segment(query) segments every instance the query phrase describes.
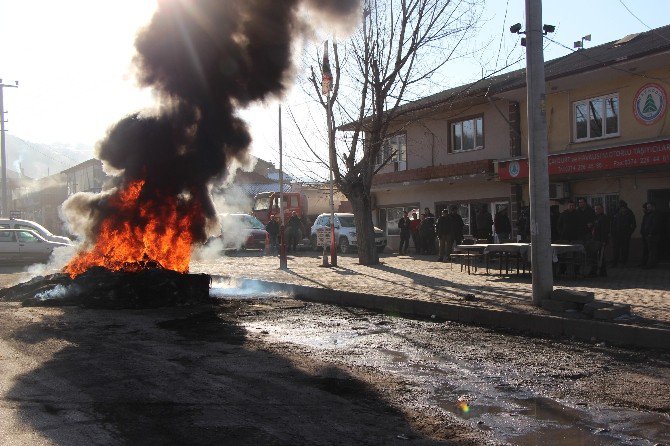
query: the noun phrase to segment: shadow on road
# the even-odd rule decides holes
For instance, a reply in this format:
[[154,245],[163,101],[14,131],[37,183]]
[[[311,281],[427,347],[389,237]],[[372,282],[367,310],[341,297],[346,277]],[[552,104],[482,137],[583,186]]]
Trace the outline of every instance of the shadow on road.
[[318,361],[286,357],[273,353],[254,340],[264,333],[250,334],[239,323],[241,318],[254,316],[260,311],[252,305],[232,302],[218,307],[130,311],[85,310],[65,307],[61,312],[24,326],[18,319],[1,331],[3,343],[10,343],[31,366],[16,376],[5,376],[15,382],[5,394],[20,422],[20,428],[59,445],[86,444],[220,444],[243,445],[328,444],[437,444],[416,431],[402,414],[390,405],[371,387],[341,369],[319,365]]

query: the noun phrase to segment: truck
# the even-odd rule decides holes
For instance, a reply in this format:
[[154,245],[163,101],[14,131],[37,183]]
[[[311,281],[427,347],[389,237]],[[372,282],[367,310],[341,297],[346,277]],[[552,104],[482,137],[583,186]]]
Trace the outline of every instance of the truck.
[[[308,232],[314,221],[320,214],[330,212],[330,192],[328,187],[299,186],[293,191],[283,193],[283,205],[285,222],[289,219],[294,211],[301,218],[304,229]],[[280,211],[279,200],[280,192],[262,192],[255,195],[252,210],[252,214],[266,225],[272,215],[279,215]],[[351,205],[341,192],[335,191],[333,197],[335,212],[351,212]]]

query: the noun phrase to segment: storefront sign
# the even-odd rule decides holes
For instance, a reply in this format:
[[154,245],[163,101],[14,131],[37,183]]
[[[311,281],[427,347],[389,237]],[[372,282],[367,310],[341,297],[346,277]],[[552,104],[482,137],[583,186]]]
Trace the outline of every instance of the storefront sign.
[[666,109],[667,97],[666,93],[662,86],[654,83],[649,83],[639,89],[634,98],[633,106],[635,116],[638,121],[646,125],[652,125],[663,117]]
[[[670,140],[646,143],[603,149],[564,154],[554,154],[548,156],[548,169],[550,175],[559,175],[572,174],[648,166],[663,164],[670,164]],[[528,177],[529,168],[527,159],[500,162],[497,174],[501,180],[510,180]]]

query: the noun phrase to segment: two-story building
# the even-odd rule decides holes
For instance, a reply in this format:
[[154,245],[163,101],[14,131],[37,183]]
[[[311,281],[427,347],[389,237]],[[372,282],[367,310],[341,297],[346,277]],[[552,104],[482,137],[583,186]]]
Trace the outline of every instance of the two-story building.
[[[583,197],[592,204],[602,203],[610,214],[616,211],[620,199],[626,200],[638,220],[638,240],[643,203],[652,200],[664,215],[670,214],[670,124],[667,111],[667,92],[670,87],[670,25],[573,53],[545,63],[550,185],[552,204],[563,207],[568,201]],[[373,190],[377,223],[386,229],[391,239],[397,231],[397,221],[402,210],[430,208],[437,213],[446,205],[457,204],[466,223],[468,232],[474,209],[486,205],[493,214],[502,207],[508,207],[511,220],[516,221],[520,210],[528,204],[528,179],[525,68],[450,90],[401,106],[402,117],[393,124],[394,133],[388,140],[388,153],[396,153],[395,159],[374,177]],[[666,252],[670,254],[670,229],[665,240]]]

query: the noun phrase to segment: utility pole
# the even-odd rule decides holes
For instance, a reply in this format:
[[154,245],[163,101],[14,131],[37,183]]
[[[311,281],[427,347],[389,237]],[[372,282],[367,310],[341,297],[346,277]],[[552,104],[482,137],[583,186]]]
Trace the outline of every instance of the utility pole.
[[279,181],[280,195],[279,204],[281,220],[280,232],[279,237],[280,235],[280,269],[284,270],[288,269],[287,264],[287,259],[285,237],[285,218],[284,211],[283,188],[283,154],[282,131],[282,119],[281,104],[279,104],[278,111],[278,124],[279,160]]
[[5,218],[9,216],[8,191],[6,160],[5,137],[5,120],[4,116],[5,112],[4,107],[4,87],[13,88],[18,88],[18,81],[15,82],[15,85],[4,84],[1,78],[0,81],[0,155],[2,166],[1,178],[2,184],[2,214]]
[[532,288],[532,303],[538,307],[543,299],[550,298],[553,288],[552,258],[550,224],[547,126],[546,119],[546,105],[545,76],[543,50],[543,33],[554,29],[548,25],[543,28],[542,19],[542,0],[525,0],[526,19],[527,100],[529,178]]

